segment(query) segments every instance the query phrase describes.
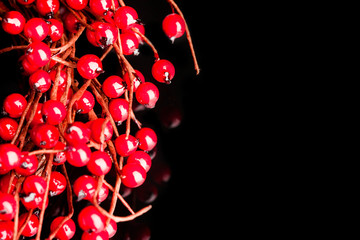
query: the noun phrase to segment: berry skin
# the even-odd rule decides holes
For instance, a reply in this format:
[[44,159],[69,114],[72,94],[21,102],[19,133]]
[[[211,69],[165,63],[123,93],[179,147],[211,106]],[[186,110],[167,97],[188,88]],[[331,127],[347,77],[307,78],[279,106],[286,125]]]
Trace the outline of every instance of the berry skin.
[[162,27],[164,32],[166,35],[166,36],[170,38],[173,43],[175,39],[181,37],[185,32],[185,22],[183,18],[178,14],[174,13],[167,15],[164,19],[162,23]]
[[93,46],[98,47],[99,47],[98,43],[96,42],[95,35],[95,31],[99,25],[101,25],[102,22],[96,21],[94,22],[89,26],[93,27],[94,31],[91,31],[88,27],[86,30],[86,36],[88,40]]
[[52,171],[51,174],[49,188],[50,193],[49,191],[50,196],[53,196],[61,194],[66,188],[66,179],[64,175],[59,172],[55,171]]
[[8,34],[16,35],[22,32],[24,28],[25,24],[26,21],[24,17],[20,12],[16,11],[8,11],[10,12],[6,12],[3,18],[2,22],[2,26],[5,32],[10,33]]
[[118,76],[114,75],[112,75],[105,79],[102,85],[102,89],[105,95],[109,97],[110,98],[117,98],[124,94],[126,87],[123,82],[123,79]]
[[136,138],[133,136],[129,135],[127,139],[126,137],[126,134],[123,134],[116,138],[115,142],[114,142],[117,153],[122,156],[126,157],[135,152],[138,146],[138,142]]
[[[33,127],[39,124],[43,124],[44,122],[44,121],[42,117],[42,109],[43,103],[38,103],[37,110],[36,108],[35,114],[32,121],[31,120],[30,126]],[[28,122],[30,117],[31,112],[29,111],[28,111],[26,116],[25,117]]]
[[36,0],[36,7],[39,14],[48,18],[53,18],[54,14],[55,14],[59,11],[60,5],[60,4],[59,0]]
[[130,188],[134,188],[138,187],[143,184],[146,178],[146,172],[145,170],[140,164],[136,163],[127,163],[123,168],[121,172],[121,177],[122,183],[126,186]]
[[103,49],[113,44],[117,39],[118,35],[118,31],[115,25],[109,23],[102,22],[96,26],[94,35],[95,37],[95,41],[99,47],[100,46]]
[[66,2],[69,6],[75,10],[80,10],[84,9],[87,5],[89,0],[66,0]]
[[85,144],[79,144],[75,146],[68,146],[66,152],[66,158],[68,163],[76,167],[82,167],[86,165],[89,161],[91,156],[91,151],[89,147]]
[[87,55],[82,56],[77,63],[77,69],[79,73],[83,78],[88,79],[92,79],[97,77],[103,72],[102,63],[100,59],[100,58],[95,55],[91,54],[87,54]]
[[0,221],[0,239],[7,240],[12,240],[13,238],[14,222],[12,221]]
[[29,5],[35,1],[36,0],[17,0],[17,2],[23,5]]
[[[25,236],[26,237],[31,237],[33,236],[37,233],[39,225],[39,221],[38,217],[34,214],[32,214],[29,220],[26,224],[24,229],[21,235]],[[28,215],[28,213],[24,213],[19,216],[19,225],[18,223],[19,228],[24,224]]]
[[137,101],[141,104],[148,108],[154,108],[159,98],[159,92],[158,88],[152,83],[150,82],[147,82],[140,84],[135,94]]
[[121,45],[123,52],[124,55],[131,55],[133,54],[138,55],[138,52],[139,42],[137,38],[134,34],[128,33],[122,33],[121,35],[120,33]]
[[6,113],[12,118],[20,118],[27,105],[27,101],[26,101],[25,97],[20,94],[16,93],[12,93],[6,97],[3,103],[3,108]]
[[[89,0],[89,6],[92,13],[99,16],[103,16],[107,15],[112,5],[112,0]],[[115,3],[118,1],[114,1]]]
[[0,138],[6,141],[8,141],[12,140],[15,135],[16,131],[18,127],[18,123],[13,119],[8,117],[4,117],[0,119]]
[[46,183],[45,179],[39,176],[35,175],[31,175],[26,178],[25,179],[23,183],[22,189],[26,195],[28,195],[32,193],[34,193],[37,195],[42,196],[45,194],[46,188]]
[[93,232],[98,233],[104,230],[105,228],[105,224],[106,220],[105,216],[101,214],[97,208],[91,205],[86,207],[81,210],[78,216],[78,223],[81,229],[86,232]]
[[19,166],[20,162],[20,157],[21,153],[19,149],[19,148],[12,144],[8,143],[4,144],[0,144],[0,174],[4,174],[13,169]]
[[118,28],[123,30],[127,29],[133,24],[137,23],[138,15],[135,9],[131,7],[127,6],[122,6],[124,7],[120,7],[115,13],[114,20]]
[[135,135],[139,142],[139,148],[145,151],[150,151],[156,146],[157,142],[157,136],[155,132],[150,128],[143,127],[145,128],[141,128]]
[[[72,238],[75,234],[76,228],[76,226],[73,220],[71,218],[64,222],[64,223],[56,234],[55,237],[56,238],[59,240],[68,240]],[[55,231],[55,230],[63,220],[66,217],[60,216],[58,217],[57,217],[51,222],[50,229],[51,232]]]
[[34,155],[28,155],[28,152],[21,152],[20,158],[20,162],[19,166],[15,168],[16,173],[17,173],[24,176],[29,176],[35,173],[38,167],[38,160],[36,156]]
[[47,124],[40,124],[33,127],[30,133],[31,140],[35,143],[34,144],[40,148],[47,148],[45,149],[53,148],[57,143],[59,139],[59,132],[57,128],[55,126]]
[[[54,165],[60,165],[66,162],[66,153],[64,152],[59,152],[54,155],[53,164]],[[55,146],[54,149],[57,150],[64,150],[66,146],[65,144],[59,141],[58,142]]]
[[86,90],[82,96],[74,103],[74,108],[77,112],[78,113],[85,114],[91,111],[93,108],[95,104],[95,100],[94,96],[90,92]]
[[170,84],[175,74],[175,69],[173,65],[170,61],[163,59],[162,59],[155,62],[152,67],[152,74],[155,80],[159,81],[160,82]]
[[45,123],[53,125],[57,125],[63,121],[65,119],[66,115],[66,109],[64,105],[59,101],[55,100],[49,100],[45,102],[42,107],[42,115],[45,122]]
[[[106,119],[100,118],[98,118],[92,122],[90,129],[91,129],[91,137],[95,142],[100,143],[101,143],[101,136],[102,126],[105,120]],[[105,142],[111,139],[113,134],[113,129],[112,125],[110,121],[109,120],[106,124],[104,131],[104,140]]]
[[89,233],[90,232],[84,232],[82,235],[81,240],[107,240],[109,239],[109,235],[107,231],[103,230],[103,231],[97,233],[93,232]]
[[109,110],[114,120],[117,124],[121,123],[120,124],[128,118],[129,108],[129,103],[127,100],[120,98],[115,98],[117,99],[112,99],[109,103]]
[[87,165],[86,164],[88,170],[93,174],[97,176],[101,176],[106,174],[110,171],[112,163],[110,156],[106,153],[101,151],[94,151],[96,152],[92,152],[90,160]]
[[49,36],[51,40],[51,42],[55,42],[61,39],[62,36],[64,32],[64,28],[62,22],[56,19],[50,19],[48,20],[50,23],[49,30]]
[[11,220],[13,219],[16,213],[16,202],[14,197],[12,194],[4,193],[0,192],[0,221],[4,221]]
[[144,169],[147,173],[150,170],[151,166],[151,158],[146,152],[142,151],[136,151],[130,155],[127,160],[127,164],[134,163],[140,164]]
[[41,70],[38,70],[29,76],[29,84],[31,88],[39,92],[43,93],[49,90],[51,86],[51,80],[49,75],[46,71],[39,69]]
[[41,42],[37,41],[39,42],[34,42],[28,45],[28,46],[25,51],[25,55],[28,62],[38,67],[42,67],[46,65],[50,60],[51,55],[51,51],[49,47],[45,43]]
[[116,234],[117,228],[117,224],[112,218],[107,226],[106,226],[105,230],[108,234],[109,239],[110,238],[112,237]]
[[64,137],[69,144],[73,146],[75,146],[78,144],[85,144],[90,141],[91,131],[84,123],[77,121],[75,122],[73,122],[67,129],[64,134]]
[[[133,92],[136,92],[140,84],[145,82],[145,78],[141,72],[137,70],[135,70],[135,74],[133,74],[134,78],[133,79]],[[131,82],[130,81],[129,73],[127,71],[124,75],[124,79],[126,83],[127,87],[128,90],[130,91]]]
[[[84,200],[92,201],[94,195],[97,187],[97,182],[92,176],[86,175],[82,175],[74,181],[73,188],[74,193],[77,197],[77,201]],[[104,201],[107,198],[109,191],[108,187],[104,184],[103,184],[100,189],[98,196],[97,195],[97,200],[99,203]]]
[[77,33],[81,25],[81,22],[77,19],[73,13],[69,12],[65,14],[64,21],[64,28],[70,32],[73,33]]
[[24,28],[24,35],[29,39],[34,42],[37,41],[43,41],[47,36],[49,32],[49,27],[48,25],[43,19],[39,18],[32,18],[26,22]]

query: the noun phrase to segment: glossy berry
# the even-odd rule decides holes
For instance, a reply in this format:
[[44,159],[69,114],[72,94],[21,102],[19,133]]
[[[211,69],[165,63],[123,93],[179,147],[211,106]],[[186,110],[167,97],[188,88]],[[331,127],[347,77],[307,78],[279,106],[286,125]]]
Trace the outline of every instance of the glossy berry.
[[49,191],[50,196],[53,196],[61,194],[66,188],[66,179],[64,175],[59,172],[55,171],[52,171],[51,173],[49,187]]
[[23,192],[28,195],[32,193],[34,193],[37,195],[43,196],[45,194],[46,188],[46,182],[44,178],[40,176],[34,175],[33,175],[26,177],[23,183],[22,188]]
[[50,60],[51,55],[51,51],[49,47],[45,43],[41,42],[34,42],[30,44],[29,44],[25,51],[26,55],[25,53],[26,58],[29,63],[34,65],[38,67],[42,67],[46,65]]
[[91,111],[93,108],[95,104],[95,100],[94,96],[90,92],[86,90],[83,94],[74,104],[74,108],[77,112],[78,113],[85,114]]
[[[90,129],[91,129],[91,137],[95,142],[100,143],[101,143],[101,141],[102,133],[101,135],[102,130],[102,126],[105,121],[106,120],[102,118],[98,118],[92,122]],[[113,129],[112,125],[110,121],[107,121],[106,125],[105,126],[103,134],[104,136],[104,141],[106,141],[110,140],[113,134]]]
[[87,5],[88,4],[88,0],[66,0],[66,2],[69,6],[75,10],[80,10],[84,9]]
[[[145,78],[142,73],[138,70],[135,70],[135,73],[133,73],[133,92],[136,92],[140,84],[145,82]],[[130,81],[129,73],[127,71],[124,75],[124,79],[126,83],[127,87],[128,90],[130,91],[131,82]]]
[[127,160],[127,164],[132,163],[136,163],[141,165],[147,173],[150,169],[151,165],[151,157],[146,152],[142,151],[136,151],[130,155]]
[[57,143],[59,139],[59,132],[57,128],[55,126],[47,124],[40,124],[33,127],[30,133],[31,140],[32,140],[34,144],[40,148],[47,148],[45,149],[53,148]]
[[93,31],[88,28],[86,30],[86,36],[88,40],[93,46],[98,47],[99,47],[98,43],[96,42],[95,35],[95,29],[96,30],[98,26],[102,24],[102,22],[98,21],[96,21],[89,25],[94,29],[94,31]]
[[123,52],[124,55],[131,55],[133,54],[138,55],[139,51],[138,53],[139,42],[137,38],[134,34],[128,33],[122,33],[121,35],[120,33],[121,45]]
[[78,216],[78,222],[79,226],[83,231],[88,232],[93,232],[97,233],[103,231],[105,228],[105,224],[106,220],[105,216],[101,214],[99,210],[97,210],[97,208],[92,205],[86,207],[81,210]]
[[36,1],[34,0],[15,0],[20,4],[25,5],[29,5],[34,2]]
[[85,144],[77,144],[79,145],[73,146],[69,145],[66,151],[66,158],[68,163],[76,167],[82,167],[86,165],[89,161],[91,156],[91,151],[89,147]]
[[[86,175],[82,175],[75,180],[73,186],[73,190],[75,194],[77,197],[77,201],[84,200],[92,201],[95,191],[97,187],[97,181],[92,176]],[[97,197],[97,201],[100,202],[104,201],[108,195],[109,191],[108,187],[104,184],[100,187],[100,190]]]
[[83,78],[88,79],[92,79],[97,77],[103,72],[102,63],[100,59],[100,58],[95,55],[91,54],[87,54],[87,55],[82,56],[77,63],[77,69],[79,73]]
[[141,104],[148,108],[154,108],[159,98],[159,92],[158,88],[152,83],[150,82],[146,82],[144,83],[139,85],[139,86],[135,94],[137,101]]
[[13,219],[16,213],[16,202],[14,197],[12,194],[4,193],[0,192],[0,221],[4,221],[11,220]]
[[103,231],[97,233],[95,232],[83,232],[81,239],[82,240],[107,240],[109,239],[109,235],[107,231],[103,230]]
[[100,151],[94,151],[96,152],[92,152],[90,160],[86,166],[87,166],[87,168],[93,175],[100,176],[107,174],[110,170],[111,169],[112,161],[110,157],[106,152]]
[[53,125],[57,125],[63,121],[65,119],[66,115],[66,109],[64,105],[59,101],[55,100],[49,100],[45,102],[44,103],[42,107],[42,113],[45,123]]
[[174,13],[167,15],[164,19],[162,23],[162,27],[164,32],[166,35],[166,36],[170,38],[173,43],[175,39],[180,37],[184,34],[186,29],[185,26],[185,22],[183,18],[178,14]]
[[135,135],[139,142],[139,148],[145,151],[150,151],[156,146],[157,142],[157,136],[155,132],[150,128],[148,128],[144,127],[139,130],[138,131]]
[[[55,236],[56,239],[61,240],[67,240],[71,239],[75,235],[76,227],[75,223],[71,218],[67,220],[66,220],[63,224],[58,231]],[[61,223],[65,217],[61,216],[57,217],[51,222],[50,229],[51,232],[55,231],[57,228]]]
[[81,22],[77,19],[73,13],[69,12],[67,14],[66,12],[64,19],[63,24],[64,22],[64,28],[68,31],[72,33],[77,33],[80,28],[81,24]]
[[117,153],[122,156],[126,157],[135,152],[138,146],[138,143],[137,139],[133,136],[129,135],[127,139],[126,134],[123,134],[116,138],[115,142],[114,142]]
[[25,23],[24,30],[24,35],[33,42],[38,41],[43,41],[47,36],[49,32],[49,27],[47,23],[41,18],[31,18]]
[[95,35],[95,41],[97,44],[99,46],[104,49],[104,48],[109,46],[113,44],[117,39],[118,35],[118,30],[115,25],[109,23],[101,22],[100,25],[99,23],[95,29],[94,37]]
[[50,23],[49,28],[49,35],[51,42],[55,42],[61,39],[62,36],[64,32],[64,28],[62,22],[56,19],[49,19],[48,22]]
[[118,28],[123,30],[127,29],[133,24],[137,23],[138,15],[135,9],[129,6],[123,6],[116,10],[114,18],[115,24],[116,24]]
[[91,134],[91,130],[83,123],[79,121],[75,121],[68,127],[64,134],[64,137],[65,139],[70,145],[75,146],[78,144],[85,144],[88,142],[89,142]]
[[128,118],[129,110],[129,103],[127,100],[120,98],[115,98],[117,99],[112,99],[109,103],[109,110],[115,122],[116,122],[119,124],[120,124]]
[[27,101],[26,101],[25,97],[20,94],[16,93],[13,93],[9,95],[4,99],[3,106],[4,111],[12,118],[20,118],[27,105]]
[[[37,107],[35,111],[35,114],[30,124],[31,127],[33,127],[39,124],[45,123],[44,122],[42,115],[42,108],[43,104],[42,103],[38,103]],[[28,111],[25,117],[26,120],[29,121],[31,113],[31,111]]]
[[12,240],[13,238],[14,222],[12,221],[0,221],[0,239],[5,240]]
[[49,75],[46,71],[39,69],[41,70],[38,70],[29,76],[29,83],[30,87],[38,92],[44,93],[45,92],[49,90],[51,86],[51,80]]
[[[25,236],[26,237],[31,237],[35,235],[37,233],[39,225],[39,221],[38,217],[34,214],[33,213],[30,217],[29,221],[26,224],[24,230],[23,230],[21,235]],[[28,213],[25,212],[19,216],[19,222],[18,226],[20,230],[20,228],[25,222],[28,216]]]
[[[64,152],[59,152],[54,155],[53,164],[54,165],[60,165],[66,162],[66,153]],[[65,144],[59,141],[58,142],[55,146],[54,149],[57,150],[64,150],[66,146]]]
[[117,230],[117,224],[112,218],[107,226],[106,226],[105,230],[108,234],[109,239],[110,238],[112,237],[116,234]]
[[53,18],[54,14],[55,14],[59,11],[60,5],[60,4],[59,0],[36,0],[36,5],[37,11],[40,15],[45,16],[49,18]]
[[126,186],[130,188],[134,188],[138,187],[143,184],[146,178],[146,172],[145,170],[140,164],[136,163],[127,163],[123,168],[121,172],[121,177],[122,183]]
[[15,168],[16,173],[25,176],[29,176],[35,173],[38,167],[38,160],[36,156],[37,155],[28,155],[28,152],[21,152],[20,158],[20,162],[19,166]]
[[0,144],[0,174],[4,174],[13,169],[19,166],[20,162],[20,157],[21,153],[19,149],[19,148],[12,144],[8,143],[4,144]]
[[129,33],[134,34],[137,38],[139,42],[139,44],[143,44],[144,42],[143,43],[143,38],[137,33],[136,33],[131,29],[134,28],[140,32],[141,34],[145,35],[145,30],[144,25],[136,23],[130,26],[130,28],[123,30],[121,31],[124,33]]
[[[58,91],[59,89],[59,88],[65,90],[67,79],[67,74],[65,69],[61,69],[63,70],[60,70],[60,75],[58,81]],[[53,83],[55,83],[55,82],[57,71],[58,70],[54,69],[49,72],[49,74],[50,78]]]
[[27,55],[23,55],[23,56],[19,58],[20,66],[20,70],[22,75],[28,76],[30,75],[39,69],[40,69],[40,67],[29,62],[29,61],[26,56]]
[[[89,0],[89,6],[92,13],[96,15],[101,16],[107,15],[112,5],[112,0]],[[116,2],[118,1],[113,1]]]
[[160,82],[170,84],[175,74],[175,69],[173,65],[170,61],[163,59],[162,59],[155,62],[152,67],[152,75],[154,78],[156,80]]
[[20,12],[16,11],[7,11],[3,17],[2,23],[2,27],[4,30],[6,32],[13,35],[16,35],[22,32],[24,28],[25,24],[26,21],[24,17]]
[[15,135],[16,131],[18,127],[18,123],[13,119],[8,117],[2,117],[4,118],[0,118],[0,138],[6,141],[8,141],[12,140]]
[[123,79],[118,76],[114,75],[112,75],[105,79],[102,85],[102,89],[105,95],[109,97],[110,98],[117,98],[124,94],[126,87],[123,81]]

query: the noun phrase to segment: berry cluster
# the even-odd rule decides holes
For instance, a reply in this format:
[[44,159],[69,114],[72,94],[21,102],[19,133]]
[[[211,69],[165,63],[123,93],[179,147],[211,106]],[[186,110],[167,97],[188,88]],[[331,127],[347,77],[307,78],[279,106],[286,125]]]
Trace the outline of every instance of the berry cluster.
[[[139,104],[148,109],[154,108],[159,98],[159,90],[156,84],[170,84],[175,75],[175,67],[169,60],[161,59],[155,47],[145,35],[145,28],[135,9],[127,5],[121,0],[17,0],[6,3],[0,2],[0,20],[3,31],[18,38],[24,45],[16,45],[0,50],[0,54],[18,49],[22,54],[19,60],[23,76],[27,78],[29,89],[27,94],[12,93],[6,97],[2,105],[4,117],[0,118],[0,218],[0,239],[20,239],[24,237],[43,238],[42,230],[46,208],[53,197],[66,193],[69,213],[52,219],[47,239],[67,240],[73,238],[78,225],[83,232],[81,239],[108,239],[115,235],[118,222],[130,221],[150,210],[151,204],[135,212],[119,193],[121,184],[129,189],[136,188],[144,184],[152,164],[151,154],[157,144],[157,135],[153,129],[142,124],[135,116],[134,105]],[[186,34],[193,57],[195,70],[199,71],[188,28],[181,11],[173,0],[167,0],[173,10],[163,21],[162,27],[165,34],[172,41]],[[141,72],[133,68],[126,56],[131,55],[139,55],[140,44],[148,44],[154,53],[155,62],[150,68],[154,81],[147,81]],[[111,75],[101,82],[97,79],[106,69],[102,62],[110,52],[115,52],[121,69],[121,75]],[[93,53],[77,56],[76,48],[81,48],[77,42],[81,36],[86,38],[92,46],[102,49],[102,56]],[[77,219],[73,221],[74,209],[73,202],[82,200],[91,202],[79,212]],[[115,206],[119,200],[131,214],[126,216],[114,216]],[[68,173],[69,169],[86,168],[87,174],[80,175],[72,182]],[[105,178],[113,168],[116,173],[115,185],[109,184]],[[109,191],[113,192],[109,210],[104,209],[100,204],[108,197]],[[124,132],[120,132],[119,126],[125,126]],[[96,113],[96,104],[102,112]]]

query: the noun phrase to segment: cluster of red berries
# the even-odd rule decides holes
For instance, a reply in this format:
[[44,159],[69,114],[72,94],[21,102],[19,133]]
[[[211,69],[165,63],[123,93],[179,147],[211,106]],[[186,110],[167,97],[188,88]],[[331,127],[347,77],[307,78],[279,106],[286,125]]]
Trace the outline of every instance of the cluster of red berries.
[[[132,105],[134,99],[146,108],[154,108],[159,98],[159,90],[153,82],[145,80],[144,75],[138,70],[134,69],[124,56],[139,54],[139,45],[146,43],[153,49],[155,60],[151,68],[152,77],[158,82],[169,84],[175,75],[175,68],[171,62],[160,58],[154,46],[145,36],[145,28],[134,8],[127,6],[120,0],[17,0],[9,1],[8,5],[0,4],[1,22],[2,28],[6,33],[20,37],[24,44],[7,48],[0,51],[21,50],[23,54],[19,61],[23,74],[28,80],[30,88],[28,94],[12,93],[5,98],[2,106],[4,117],[0,118],[0,173],[1,177],[0,184],[0,239],[18,239],[22,236],[40,238],[44,214],[49,202],[49,197],[58,196],[67,189],[67,195],[74,193],[77,201],[88,199],[92,204],[82,209],[78,215],[77,224],[84,231],[81,239],[108,239],[115,234],[118,222],[131,220],[149,210],[149,206],[136,212],[128,207],[132,215],[122,217],[112,215],[119,195],[114,192],[109,212],[98,205],[106,199],[109,193],[109,186],[104,178],[112,168],[116,168],[116,184],[111,191],[119,191],[120,183],[129,188],[137,188],[143,184],[152,164],[152,159],[149,154],[157,144],[157,134],[150,127],[145,127],[136,119]],[[72,218],[73,206],[69,200],[69,215],[57,217],[51,222],[49,239],[68,240],[75,235],[76,225]],[[180,11],[164,17],[162,28],[171,41],[184,35],[187,27]],[[101,84],[97,78],[105,71],[102,61],[112,49],[117,54],[123,75],[110,75]],[[104,53],[101,57],[90,53],[76,58],[76,42],[83,32],[90,44],[103,49]],[[71,183],[65,165],[77,168],[84,167],[93,175],[81,175]],[[122,122],[126,123],[126,132],[120,135],[117,128]],[[94,111],[96,102],[103,108],[101,118]],[[130,121],[135,122],[139,128],[130,135]],[[174,1],[168,0],[172,7],[178,9]],[[75,72],[81,77],[82,81],[75,80]],[[20,213],[20,204],[27,210]],[[41,214],[33,213],[38,208]]]

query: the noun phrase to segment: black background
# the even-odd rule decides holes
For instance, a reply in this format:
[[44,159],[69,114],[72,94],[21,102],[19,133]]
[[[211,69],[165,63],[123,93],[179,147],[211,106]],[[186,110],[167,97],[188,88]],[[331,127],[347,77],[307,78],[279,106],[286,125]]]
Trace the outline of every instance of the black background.
[[[143,124],[156,128],[159,137],[158,154],[155,159],[166,163],[171,168],[171,177],[169,182],[160,189],[159,195],[153,204],[152,210],[139,220],[150,227],[152,239],[206,239],[206,236],[213,236],[218,227],[219,220],[216,216],[222,212],[219,201],[224,187],[216,176],[223,176],[215,166],[220,161],[219,154],[223,151],[217,144],[221,135],[219,128],[219,120],[222,116],[223,106],[226,102],[222,101],[224,90],[224,81],[220,80],[221,72],[219,61],[228,61],[228,59],[219,60],[219,54],[225,48],[219,40],[218,36],[223,34],[232,35],[223,31],[222,22],[217,21],[223,16],[214,14],[219,7],[192,1],[178,1],[177,3],[185,15],[192,37],[199,64],[201,69],[200,75],[196,76],[189,48],[185,36],[176,40],[173,45],[163,33],[161,27],[161,22],[164,17],[171,12],[171,8],[165,0],[148,1],[144,0],[127,1],[128,5],[134,7],[145,24],[145,33],[159,51],[160,57],[172,61],[176,69],[175,77],[170,85],[155,84],[160,88],[160,98],[156,108],[144,115]],[[28,88],[26,84],[20,85],[24,80],[20,77],[16,59],[23,53],[14,51],[0,56],[1,86],[1,102],[9,93],[18,92],[25,94]],[[134,68],[142,71],[147,81],[156,82],[152,79],[150,69],[153,60],[151,50],[146,46],[142,46],[140,56],[128,58]],[[182,114],[182,121],[179,127],[168,130],[160,124],[159,111],[168,105],[178,108]],[[114,71],[118,66],[115,58],[109,57],[104,61],[105,70],[104,77]],[[84,40],[82,44],[77,50],[77,57],[89,52],[102,53],[99,49],[91,48]],[[0,43],[1,49],[10,45],[13,38],[1,31]],[[229,140],[220,139],[220,142]]]

